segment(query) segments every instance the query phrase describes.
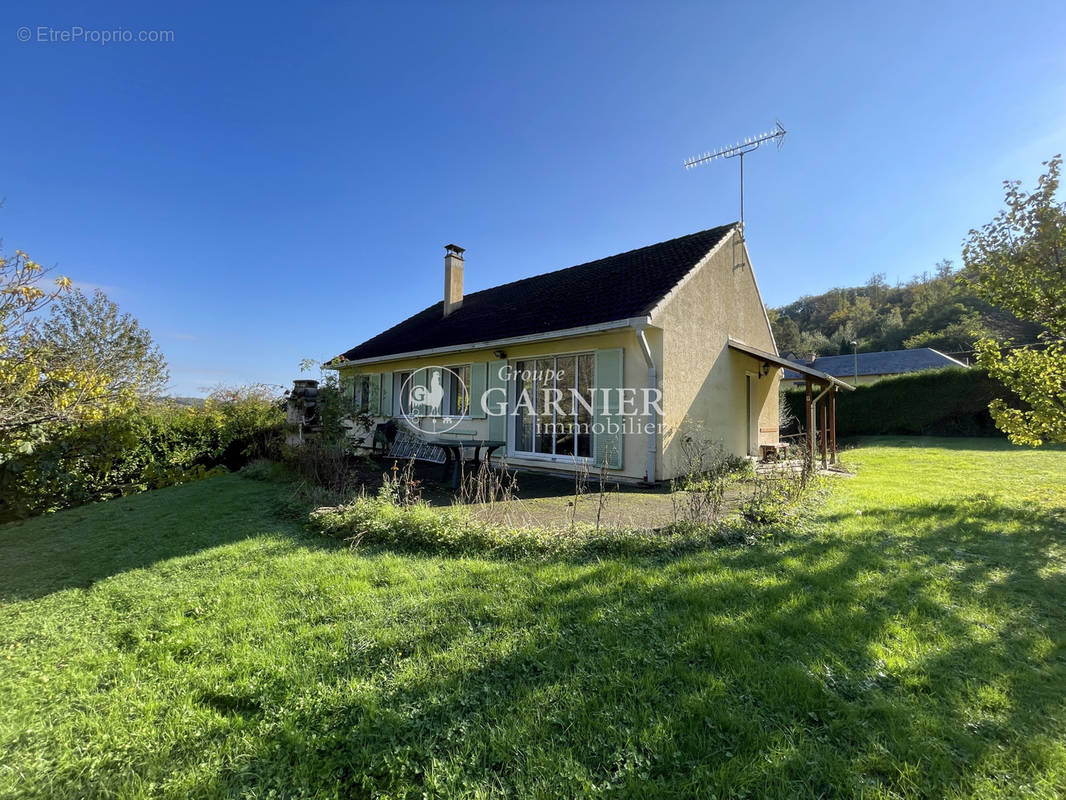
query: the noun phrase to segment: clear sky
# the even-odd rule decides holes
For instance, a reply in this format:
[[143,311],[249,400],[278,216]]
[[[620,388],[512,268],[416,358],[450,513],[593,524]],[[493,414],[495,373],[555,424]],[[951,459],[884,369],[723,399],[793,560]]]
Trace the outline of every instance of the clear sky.
[[[769,147],[746,158],[748,243],[766,303],[776,305],[837,285],[863,283],[876,271],[901,280],[958,255],[967,230],[988,221],[1002,203],[1001,180],[1036,178],[1042,161],[1066,149],[1066,2],[977,3],[959,3],[381,3],[5,3],[0,14],[0,70],[4,115],[0,133],[0,232],[7,252],[19,247],[85,286],[100,286],[152,331],[170,362],[175,394],[192,394],[219,381],[289,383],[302,357],[329,358],[441,298],[444,244],[465,246],[467,292],[619,252],[737,219],[736,161],[684,171],[683,158],[770,128],[779,117],[790,132],[780,153]],[[41,42],[77,25],[84,30],[173,31],[171,43]]]

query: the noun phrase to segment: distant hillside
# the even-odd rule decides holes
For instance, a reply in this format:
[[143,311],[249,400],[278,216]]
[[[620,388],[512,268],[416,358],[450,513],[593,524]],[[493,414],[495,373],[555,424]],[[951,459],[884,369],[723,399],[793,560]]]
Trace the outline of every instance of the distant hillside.
[[201,407],[205,405],[205,399],[200,397],[192,397],[183,396],[179,397],[168,397],[167,399],[177,405],[184,406]]
[[833,289],[823,294],[805,296],[786,306],[768,311],[779,351],[783,354],[790,351],[802,356],[812,352],[818,355],[834,355],[852,352],[851,341],[857,341],[860,352],[929,347],[948,353],[963,354],[970,352],[977,338],[985,334],[1013,338],[1018,343],[1034,342],[1041,329],[980,300],[959,279],[963,271],[954,269],[949,260],[936,265],[935,274],[924,273],[904,284],[889,287],[883,274],[876,274],[863,286]]

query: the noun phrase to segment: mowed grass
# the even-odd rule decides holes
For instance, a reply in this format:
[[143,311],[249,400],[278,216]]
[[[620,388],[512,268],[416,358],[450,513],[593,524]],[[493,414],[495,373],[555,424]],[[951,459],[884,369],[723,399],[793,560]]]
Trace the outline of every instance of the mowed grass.
[[834,481],[802,525],[751,546],[711,549],[670,559],[503,561],[350,551],[272,516],[276,485],[227,476],[1,527],[0,531],[0,797],[80,797],[1061,797],[1066,784],[1066,452],[1019,450],[995,441],[882,439],[845,453],[858,476]]

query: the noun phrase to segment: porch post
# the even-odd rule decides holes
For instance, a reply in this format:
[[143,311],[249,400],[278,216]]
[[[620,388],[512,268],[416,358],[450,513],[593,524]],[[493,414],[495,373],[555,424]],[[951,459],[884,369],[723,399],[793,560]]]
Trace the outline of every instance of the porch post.
[[814,431],[815,423],[814,414],[812,404],[812,385],[810,376],[805,376],[805,403],[807,435],[807,449],[812,465],[814,460],[815,435]]
[[836,461],[836,397],[837,387],[833,383],[829,397],[829,431],[830,453],[830,463],[835,465]]
[[828,398],[824,398],[819,408],[820,416],[820,426],[821,438],[820,445],[822,469],[827,469],[827,440],[828,436],[827,413],[827,402]]

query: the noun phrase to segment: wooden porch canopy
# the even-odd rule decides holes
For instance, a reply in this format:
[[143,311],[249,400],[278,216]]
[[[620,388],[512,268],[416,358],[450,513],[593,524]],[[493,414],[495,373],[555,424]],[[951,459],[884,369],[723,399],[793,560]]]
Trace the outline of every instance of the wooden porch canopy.
[[[790,369],[803,375],[805,380],[805,421],[807,450],[813,464],[816,456],[816,446],[820,441],[820,454],[823,469],[836,462],[836,393],[838,389],[853,391],[854,387],[828,374],[799,363],[787,360],[778,355],[750,346],[731,338],[727,341],[729,348],[763,361],[764,367],[768,369],[772,366]],[[819,394],[814,394],[815,384],[819,389]]]

